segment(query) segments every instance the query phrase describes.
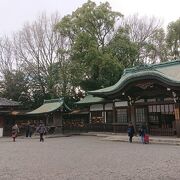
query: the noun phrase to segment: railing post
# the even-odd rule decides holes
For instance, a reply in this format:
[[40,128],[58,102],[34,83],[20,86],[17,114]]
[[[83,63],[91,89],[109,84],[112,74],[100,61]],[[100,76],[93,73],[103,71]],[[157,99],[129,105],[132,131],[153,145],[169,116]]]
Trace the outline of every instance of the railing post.
[[179,102],[175,104],[175,114],[176,128],[176,133],[177,137],[180,137],[180,103]]

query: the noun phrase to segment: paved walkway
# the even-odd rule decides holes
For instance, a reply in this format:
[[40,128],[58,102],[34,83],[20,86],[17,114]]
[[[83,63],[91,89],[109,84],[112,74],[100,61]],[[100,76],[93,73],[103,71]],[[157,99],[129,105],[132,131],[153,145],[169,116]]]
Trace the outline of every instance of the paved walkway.
[[[110,133],[106,132],[108,133],[96,132],[91,132],[87,133],[81,133],[81,135],[92,136],[96,136],[103,137],[104,140],[113,141],[127,142],[129,141],[128,137],[126,133]],[[180,145],[180,138],[178,138],[174,136],[170,137],[172,136],[152,136],[150,135],[149,141],[151,142],[149,143],[158,144],[163,144],[176,145]],[[133,142],[140,143],[141,143],[140,136],[134,136],[133,138]]]
[[102,139],[106,137],[90,136],[85,136],[81,135],[79,136],[75,136],[55,138],[46,138],[44,142],[40,143],[38,139],[34,139],[35,137],[26,139],[18,137],[18,138],[15,144],[10,137],[0,139],[1,146],[0,155],[0,180],[180,180],[180,160],[179,156],[180,152],[180,146],[176,146],[155,144],[146,145],[135,143],[131,143],[108,141]]
[[[75,135],[88,136],[93,136],[102,137],[103,140],[109,141],[113,141],[128,142],[129,140],[129,139],[126,133],[119,133],[101,132],[89,132],[87,133],[76,133],[62,134],[58,134],[46,135],[45,138],[55,138],[66,137]],[[149,142],[150,140],[150,144],[161,144],[176,145],[180,145],[180,138],[178,138],[174,136],[151,136],[150,134]],[[133,142],[137,143],[141,143],[140,136],[134,136],[133,138]],[[33,134],[32,139],[38,139],[39,137],[38,135],[34,135]],[[23,139],[27,138],[23,136],[20,136],[18,138]]]

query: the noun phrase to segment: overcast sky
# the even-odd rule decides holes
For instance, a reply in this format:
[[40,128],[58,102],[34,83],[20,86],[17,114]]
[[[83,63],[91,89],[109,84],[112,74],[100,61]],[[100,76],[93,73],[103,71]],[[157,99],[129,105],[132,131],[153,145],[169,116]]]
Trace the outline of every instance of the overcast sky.
[[[88,1],[85,0],[0,0],[0,35],[6,34],[9,35],[13,32],[20,30],[25,22],[31,22],[37,18],[41,13],[45,12],[49,15],[57,11],[63,16],[70,13],[74,11],[84,3]],[[163,20],[166,26],[169,22],[177,20],[180,16],[180,10],[179,12],[180,4],[180,0],[122,0],[93,0],[99,4],[99,2],[104,2],[108,1],[111,5],[112,9],[120,12],[126,16],[136,13],[140,15],[154,16]]]

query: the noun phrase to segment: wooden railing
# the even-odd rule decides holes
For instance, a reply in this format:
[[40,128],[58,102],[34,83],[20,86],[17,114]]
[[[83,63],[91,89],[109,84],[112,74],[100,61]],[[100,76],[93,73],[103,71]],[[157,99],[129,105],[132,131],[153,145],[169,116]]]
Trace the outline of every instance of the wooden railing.
[[113,131],[116,133],[127,133],[127,131],[128,125],[126,124],[114,124],[113,127]]
[[[127,133],[128,124],[114,124],[96,123],[89,123],[91,124],[86,124],[83,126],[63,127],[64,132],[93,132],[91,131],[98,132],[106,132],[123,133]],[[148,131],[148,132],[150,135],[163,136],[174,136],[176,134],[174,129],[172,128],[150,128]],[[138,130],[138,127],[140,126],[137,126],[136,130]],[[138,131],[137,132],[138,134]]]
[[176,135],[176,133],[174,129],[172,128],[162,128],[164,129],[160,128],[150,128],[149,130],[149,134],[159,136],[172,136]]

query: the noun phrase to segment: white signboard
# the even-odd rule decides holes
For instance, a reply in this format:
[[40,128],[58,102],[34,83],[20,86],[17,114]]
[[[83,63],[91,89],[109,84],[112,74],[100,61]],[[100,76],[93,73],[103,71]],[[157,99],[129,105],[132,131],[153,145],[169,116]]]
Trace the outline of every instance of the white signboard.
[[136,103],[144,102],[144,99],[140,99],[135,102]]
[[102,111],[103,109],[103,105],[101,104],[95,104],[90,106],[90,111]]
[[115,107],[124,107],[128,106],[128,102],[126,101],[122,101],[120,102],[115,102]]
[[152,99],[147,99],[147,102],[156,102],[156,99],[154,98]]

